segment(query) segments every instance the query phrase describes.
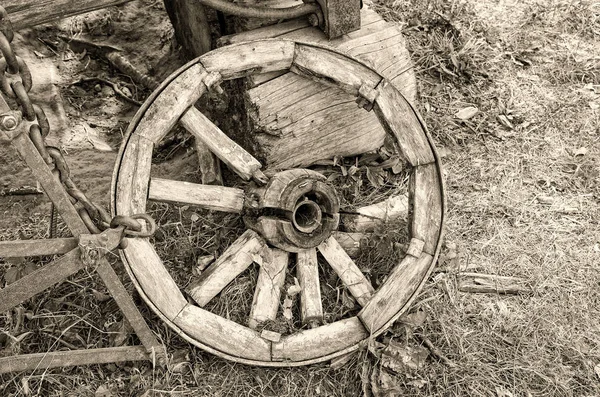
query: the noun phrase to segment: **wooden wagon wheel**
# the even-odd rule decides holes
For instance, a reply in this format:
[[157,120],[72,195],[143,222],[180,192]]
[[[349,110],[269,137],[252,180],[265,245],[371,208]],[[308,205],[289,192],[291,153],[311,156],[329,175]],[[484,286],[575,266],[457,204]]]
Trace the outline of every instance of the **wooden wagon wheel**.
[[[362,342],[381,333],[407,309],[427,279],[439,252],[445,207],[440,163],[432,143],[417,113],[395,87],[363,63],[326,47],[286,40],[261,40],[224,47],[201,56],[173,73],[152,95],[132,120],[114,171],[112,189],[112,209],[116,216],[146,212],[147,200],[183,203],[211,210],[244,214],[248,229],[202,274],[201,279],[187,288],[189,301],[176,283],[148,238],[133,238],[122,252],[122,259],[141,296],[166,323],[188,341],[214,354],[239,362],[269,366],[303,365],[328,360],[358,348]],[[358,98],[367,110],[374,109],[384,127],[412,169],[410,188],[410,243],[403,259],[393,267],[385,282],[376,291],[332,235],[338,224],[339,201],[335,190],[319,173],[306,169],[284,170],[268,177],[260,171],[261,164],[192,106],[207,90],[225,80],[247,76],[251,74],[286,70],[342,89]],[[257,323],[275,318],[281,299],[280,295],[289,259],[296,259],[296,274],[301,286],[301,313],[305,322],[322,317],[316,252],[323,256],[362,308],[356,316],[282,336],[255,331]],[[247,183],[245,189],[188,183],[150,177],[152,149],[178,121],[209,147],[215,154]],[[202,308],[254,261],[260,265],[249,322],[241,325]]]

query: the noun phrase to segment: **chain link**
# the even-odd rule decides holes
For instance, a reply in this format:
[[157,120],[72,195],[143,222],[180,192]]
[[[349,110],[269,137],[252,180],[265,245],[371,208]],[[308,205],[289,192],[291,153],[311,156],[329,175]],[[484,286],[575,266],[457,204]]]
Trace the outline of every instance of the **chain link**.
[[[52,170],[53,175],[60,181],[82,220],[91,233],[97,234],[108,228],[125,227],[124,234],[128,236],[149,237],[153,235],[156,230],[156,223],[148,214],[141,214],[111,218],[106,210],[89,199],[77,186],[72,180],[69,167],[60,149],[47,145],[45,139],[50,132],[50,125],[43,109],[39,106],[32,103],[29,93],[32,87],[32,77],[29,69],[24,60],[16,55],[11,45],[14,35],[11,22],[5,9],[0,5],[0,51],[2,55],[0,59],[0,92],[6,96],[15,99],[20,107],[20,112],[29,127],[29,137],[43,159]],[[56,216],[54,206],[52,210],[51,223],[55,224]],[[8,135],[5,127],[3,132],[9,139],[15,135]],[[56,233],[53,226],[50,232],[51,238]]]

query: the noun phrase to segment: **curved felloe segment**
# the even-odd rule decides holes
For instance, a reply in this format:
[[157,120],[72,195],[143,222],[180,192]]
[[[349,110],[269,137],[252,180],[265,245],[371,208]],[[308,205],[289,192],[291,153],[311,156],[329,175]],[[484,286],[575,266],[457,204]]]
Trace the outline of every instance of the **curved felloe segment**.
[[[205,93],[207,89],[203,79],[209,74],[200,64],[194,64],[175,78],[169,85],[164,88],[145,111],[142,118],[136,126],[135,130],[135,134],[146,138],[155,143],[160,142],[169,131],[173,128],[184,111],[191,108],[194,103]],[[199,112],[195,107],[194,111]]]
[[396,138],[400,151],[412,166],[433,163],[435,159],[423,126],[417,116],[415,111],[401,93],[388,81],[384,80],[377,88],[379,95],[375,101],[375,111],[379,118],[382,125],[390,134]]
[[150,182],[148,197],[151,200],[170,203],[194,205],[205,209],[236,213],[241,213],[244,206],[244,191],[240,189],[221,186],[198,184],[180,181],[169,180],[157,178],[152,178]]
[[361,322],[356,316],[329,324],[283,337],[280,341],[272,343],[272,357],[273,361],[300,361],[313,359],[341,351],[350,347],[368,337],[368,333]]
[[301,316],[303,323],[320,322],[323,320],[323,314],[317,257],[318,256],[315,248],[298,252],[297,257],[296,269],[297,275],[301,289]]
[[280,303],[280,298],[285,279],[286,271],[288,264],[289,254],[282,250],[275,248],[266,248],[261,252],[262,258],[258,278],[248,323],[249,327],[254,329],[262,322],[270,320],[275,320]]
[[203,307],[233,280],[253,263],[261,261],[260,254],[264,247],[266,246],[264,240],[255,232],[251,230],[247,230],[211,265],[201,274],[200,280],[193,284],[188,289],[188,293],[200,307]]
[[171,320],[177,316],[187,303],[185,298],[163,264],[162,260],[157,255],[152,245],[147,239],[137,238],[129,238],[127,247],[123,251],[126,257],[127,261],[142,289],[148,297],[151,302],[157,307],[164,316]]
[[365,306],[373,294],[374,290],[371,284],[362,273],[354,262],[334,238],[330,237],[327,241],[318,246],[320,252],[334,270],[350,292],[361,306]]
[[437,247],[442,225],[443,209],[442,192],[440,188],[441,184],[438,168],[434,163],[417,167],[414,169],[411,180],[413,195],[412,202],[413,204],[412,237],[424,241],[423,251],[434,256]]
[[116,190],[118,200],[116,204],[116,212],[120,215],[131,215],[146,212],[147,194],[151,169],[152,153],[154,145],[152,141],[133,133],[128,139],[119,168]]
[[229,137],[209,120],[205,115],[198,111],[190,109],[180,119],[181,125],[195,137],[204,143],[208,148],[212,152],[242,178],[249,181],[261,168],[261,163],[249,153]]
[[289,70],[301,76],[332,86],[331,85],[335,86],[349,93],[358,96],[361,86],[375,88],[381,80],[381,76],[371,69],[354,60],[340,54],[321,48],[305,44],[297,44],[296,47],[294,60],[292,65]]
[[225,80],[243,77],[253,74],[279,71],[289,69],[293,61],[295,43],[291,41],[273,40],[262,40],[264,41],[242,43],[220,48],[205,54],[200,57],[200,62],[208,71],[220,73]]
[[397,265],[389,275],[386,281],[361,311],[358,316],[370,333],[376,333],[383,327],[400,315],[403,308],[408,308],[409,301],[422,282],[424,281],[433,261],[433,257],[425,252],[418,258],[408,255]]
[[188,335],[192,338],[218,351],[224,352],[235,357],[265,362],[271,361],[271,343],[261,337],[259,333],[253,330],[193,305],[188,304],[172,322],[179,327]]

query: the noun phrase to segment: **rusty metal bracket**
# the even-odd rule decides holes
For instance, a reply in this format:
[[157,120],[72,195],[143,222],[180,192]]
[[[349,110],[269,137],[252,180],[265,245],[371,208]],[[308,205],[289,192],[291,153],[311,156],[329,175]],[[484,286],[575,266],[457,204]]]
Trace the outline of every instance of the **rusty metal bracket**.
[[[316,0],[321,8],[323,16],[323,20],[318,20],[318,25],[325,33],[330,40],[360,29],[360,11],[362,4],[361,0]],[[315,20],[312,16],[311,24],[315,25]]]

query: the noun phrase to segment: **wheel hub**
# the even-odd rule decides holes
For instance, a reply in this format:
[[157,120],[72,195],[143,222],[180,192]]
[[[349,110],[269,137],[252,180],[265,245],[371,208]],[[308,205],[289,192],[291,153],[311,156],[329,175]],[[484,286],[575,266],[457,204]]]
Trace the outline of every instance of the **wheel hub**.
[[274,175],[265,187],[251,187],[247,193],[249,199],[249,210],[244,219],[247,226],[260,234],[270,243],[274,246],[289,252],[298,252],[305,249],[316,247],[328,238],[339,225],[339,200],[335,189],[327,183],[326,178],[317,172],[305,169],[293,169],[280,172]]

